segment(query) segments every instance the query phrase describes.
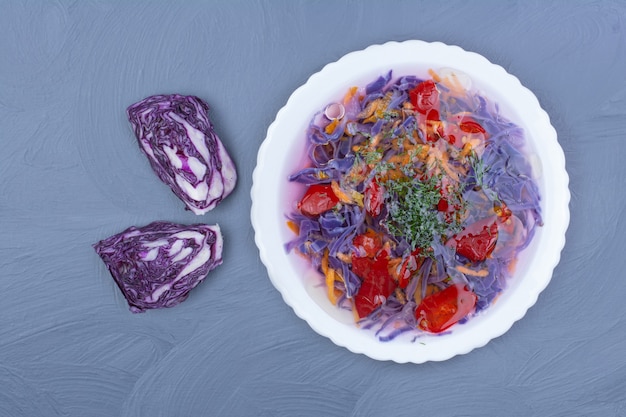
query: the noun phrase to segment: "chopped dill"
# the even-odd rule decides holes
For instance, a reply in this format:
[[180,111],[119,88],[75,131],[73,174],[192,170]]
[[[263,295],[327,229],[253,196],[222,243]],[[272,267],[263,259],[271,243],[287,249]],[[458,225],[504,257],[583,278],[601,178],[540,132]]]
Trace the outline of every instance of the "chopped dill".
[[390,233],[396,237],[406,239],[413,249],[431,247],[434,237],[445,235],[450,226],[435,208],[441,197],[438,177],[432,177],[425,181],[421,181],[417,178],[411,179],[405,178],[388,182],[384,183],[388,193],[392,196],[388,205],[389,215],[386,221],[386,226]]
[[474,172],[475,186],[478,189],[482,189],[485,194],[490,200],[495,202],[501,205],[502,202],[499,196],[495,190],[489,190],[487,184],[485,184],[485,174],[489,172],[489,168],[485,165],[483,160],[473,151],[468,156],[468,160]]
[[369,165],[378,163],[382,159],[383,155],[382,151],[378,150],[379,149],[375,149],[373,150],[368,152],[364,152],[362,155],[365,162]]
[[476,182],[476,186],[482,188],[484,185],[483,181],[484,179],[484,175],[487,171],[487,170],[481,157],[480,159],[477,154],[473,150],[468,157],[471,166],[474,172],[474,177]]
[[382,117],[385,121],[389,121],[398,117],[398,111],[396,110],[392,110],[390,111],[385,111],[382,113]]

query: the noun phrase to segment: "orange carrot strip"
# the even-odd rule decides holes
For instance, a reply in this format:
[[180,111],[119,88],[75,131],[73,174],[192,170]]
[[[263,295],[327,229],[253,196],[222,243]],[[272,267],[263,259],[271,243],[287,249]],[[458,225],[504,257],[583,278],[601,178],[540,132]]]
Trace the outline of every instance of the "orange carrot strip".
[[437,82],[441,82],[441,78],[433,69],[429,69],[428,74],[432,77],[433,81]]
[[472,149],[472,143],[470,142],[466,142],[464,145],[460,154],[460,156],[468,156]]
[[290,220],[286,222],[289,229],[297,235],[299,234],[299,226],[294,222]]
[[334,284],[335,280],[335,270],[331,268],[327,268],[326,277],[327,294],[330,301],[333,305],[336,305],[337,301],[337,297],[336,297]]
[[347,203],[353,203],[353,202],[352,198],[341,189],[337,181],[332,181],[331,184],[331,188],[336,197],[342,202]]
[[325,249],[321,262],[321,268],[323,273],[326,274],[327,274],[328,268],[328,261],[329,253],[328,249]]
[[485,277],[489,274],[487,269],[478,270],[478,271],[460,265],[456,267],[457,271],[458,271],[466,275],[468,275],[480,277]]
[[354,86],[350,88],[344,97],[343,102],[345,104],[347,104],[354,96],[358,90],[358,87]]
[[326,134],[332,134],[332,133],[335,129],[338,123],[338,119],[334,119],[333,121],[326,126],[325,130]]

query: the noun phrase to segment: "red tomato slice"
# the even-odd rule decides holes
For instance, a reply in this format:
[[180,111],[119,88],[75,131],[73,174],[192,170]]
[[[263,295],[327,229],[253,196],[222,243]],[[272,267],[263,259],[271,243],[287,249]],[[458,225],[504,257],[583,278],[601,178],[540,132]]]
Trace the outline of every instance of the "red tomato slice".
[[440,121],[440,115],[438,110],[434,108],[429,110],[428,109],[426,120],[429,121]]
[[398,286],[403,289],[407,287],[413,274],[420,268],[423,262],[423,258],[419,257],[421,250],[418,248],[407,257],[402,264],[398,278]]
[[464,120],[466,121],[461,122],[459,126],[459,127],[463,132],[470,133],[480,133],[485,134],[486,132],[484,128],[478,123],[474,121],[468,120]]
[[485,260],[494,250],[498,239],[498,231],[497,222],[492,218],[488,218],[476,222],[468,226],[460,233],[454,236],[449,242],[455,248],[457,253],[474,262]]
[[444,212],[448,212],[449,208],[448,200],[442,197],[439,201],[437,205],[438,212],[439,211]]
[[449,144],[459,149],[463,148],[464,144],[462,141],[462,139],[465,134],[463,131],[461,131],[457,123],[452,120],[444,122],[444,136]]
[[380,215],[384,198],[384,189],[375,179],[370,182],[369,186],[365,189],[364,204],[365,208],[368,214],[374,217]]
[[511,211],[508,207],[505,202],[501,202],[500,204],[495,204],[494,202],[494,211],[498,217],[498,221],[502,223],[507,221],[508,220],[509,220],[512,215]]
[[355,308],[358,315],[361,318],[367,317],[391,295],[396,288],[396,284],[389,271],[389,263],[388,254],[383,251],[374,258],[353,256],[352,261],[352,271],[363,280],[360,288],[354,298]]
[[440,138],[444,136],[444,131],[443,124],[440,120],[439,112],[435,108],[428,111],[426,118],[426,138],[427,142],[436,142]]
[[450,185],[452,184],[452,180],[448,176],[444,176],[441,181],[441,187],[440,185],[439,190],[441,197],[437,205],[438,211],[445,212],[449,213],[459,209],[458,205],[454,204],[454,201],[450,201],[455,197],[450,195]]
[[382,239],[380,235],[368,229],[366,233],[355,236],[353,240],[353,244],[356,248],[360,255],[364,253],[366,257],[372,258],[375,257],[382,247]]
[[415,311],[415,315],[419,328],[426,331],[434,333],[439,333],[449,328],[465,317],[473,311],[478,297],[464,284],[455,284],[438,292],[424,298]]
[[426,114],[431,109],[439,109],[439,94],[435,83],[431,80],[427,80],[417,85],[414,89],[409,92],[409,97],[411,102],[419,113]]
[[332,190],[330,184],[314,184],[309,186],[307,191],[297,206],[302,213],[309,216],[316,216],[329,210],[336,206],[339,202],[339,200]]

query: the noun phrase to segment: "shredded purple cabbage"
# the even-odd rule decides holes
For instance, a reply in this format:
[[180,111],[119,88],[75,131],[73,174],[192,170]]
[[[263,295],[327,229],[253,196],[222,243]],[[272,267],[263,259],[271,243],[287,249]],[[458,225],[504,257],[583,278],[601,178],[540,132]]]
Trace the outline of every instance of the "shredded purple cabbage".
[[188,296],[190,291],[206,278],[207,274],[222,263],[223,241],[219,225],[198,224],[189,226],[165,222],[154,222],[142,227],[131,227],[118,234],[112,236],[93,245],[95,250],[102,259],[127,301],[132,312],[136,313],[151,309],[172,307],[184,301]]
[[170,187],[174,194],[183,201],[188,209],[199,215],[210,211],[233,191],[237,178],[235,165],[216,133],[208,117],[209,105],[198,97],[172,94],[152,96],[130,106],[127,110],[128,117],[137,139],[140,148],[149,160],[154,171],[161,180]]

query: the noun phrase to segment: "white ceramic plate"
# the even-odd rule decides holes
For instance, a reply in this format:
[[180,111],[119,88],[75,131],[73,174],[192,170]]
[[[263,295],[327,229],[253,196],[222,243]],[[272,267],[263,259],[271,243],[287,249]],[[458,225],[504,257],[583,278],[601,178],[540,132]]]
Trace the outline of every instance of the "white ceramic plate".
[[[253,177],[251,218],[260,255],[273,284],[281,293],[285,302],[318,333],[331,339],[335,344],[378,360],[391,360],[401,363],[445,360],[484,345],[504,333],[534,305],[541,291],[548,285],[565,243],[565,234],[569,221],[569,190],[564,155],[557,141],[557,134],[534,94],[501,67],[493,64],[479,54],[468,52],[456,46],[412,40],[370,46],[364,50],[350,53],[333,63],[327,65],[293,93],[268,130],[266,139],[261,145]],[[300,256],[285,253],[284,244],[294,237],[286,225],[285,217],[293,208],[288,197],[295,187],[286,178],[304,163],[306,141],[305,132],[313,115],[328,104],[341,98],[350,86],[363,86],[392,69],[394,77],[409,75],[427,78],[429,68],[439,72],[453,71],[459,77],[465,77],[475,90],[499,106],[501,114],[523,128],[530,148],[536,160],[535,175],[542,198],[541,206],[544,226],[539,228],[531,244],[520,256],[516,273],[495,303],[463,325],[444,335],[425,335],[416,341],[401,337],[388,342],[378,341],[373,332],[357,328],[351,312],[339,310],[328,301],[316,275]]]

